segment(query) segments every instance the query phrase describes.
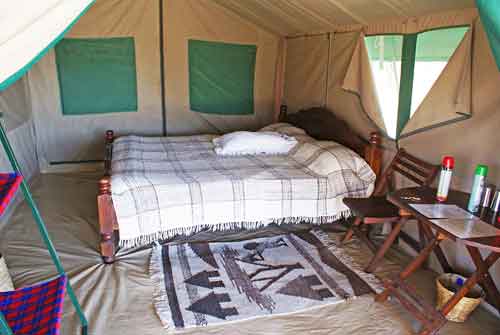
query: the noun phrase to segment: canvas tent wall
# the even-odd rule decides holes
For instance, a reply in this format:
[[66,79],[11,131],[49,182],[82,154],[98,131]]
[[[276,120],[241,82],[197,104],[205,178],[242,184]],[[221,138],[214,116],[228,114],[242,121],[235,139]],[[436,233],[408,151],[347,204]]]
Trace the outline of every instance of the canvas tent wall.
[[[368,25],[363,30],[367,33],[391,33],[405,31],[415,31],[443,27],[470,25],[472,32],[471,60],[470,111],[473,117],[465,121],[428,131],[401,139],[398,145],[407,147],[416,154],[433,162],[438,162],[444,153],[454,154],[460,162],[454,177],[455,187],[466,190],[470,187],[475,164],[482,162],[492,167],[489,180],[494,183],[500,184],[500,171],[498,157],[495,153],[495,149],[500,143],[496,141],[494,121],[499,116],[500,96],[495,90],[500,80],[482,24],[475,9],[446,12],[419,17],[410,23],[406,20]],[[328,40],[327,35],[304,36],[288,39],[287,63],[284,100],[290,103],[291,111],[311,105],[323,104],[342,116],[359,131],[365,132],[377,128],[367,115],[361,98],[345,90],[346,76],[360,35],[359,31],[350,31],[347,26],[344,31],[333,33]],[[446,97],[447,93],[438,87],[433,87],[426,98],[427,102],[424,106],[432,117],[436,113],[440,115],[452,114],[457,111],[450,104],[447,108],[435,100]],[[458,70],[450,67],[441,74],[442,86],[453,86]],[[301,58],[304,67],[297,72],[292,69]],[[307,75],[321,73],[314,81],[309,81]],[[296,101],[297,97],[304,97],[303,101]],[[306,85],[295,85],[298,81]],[[328,69],[327,76],[324,69]],[[315,83],[309,86],[308,82]]]
[[[0,111],[2,115],[3,122],[12,145],[15,148],[18,159],[22,167],[24,176],[29,179],[37,174],[39,170],[38,162],[36,158],[35,145],[35,138],[30,100],[28,94],[27,80],[23,78],[14,83],[7,89],[0,93]],[[10,169],[10,164],[5,154],[0,155],[0,168],[5,171]]]
[[[347,74],[361,75],[367,73],[352,66],[361,34],[414,33],[430,29],[467,25],[471,27],[469,46],[455,64],[470,62],[469,82],[470,91],[446,90],[465,66],[443,71],[441,89],[432,88],[420,115],[454,116],[456,111],[452,104],[441,104],[440,95],[466,97],[465,104],[472,116],[460,122],[433,129],[400,139],[398,144],[426,160],[437,163],[443,154],[451,154],[458,158],[453,187],[468,190],[471,184],[474,166],[478,163],[489,164],[491,181],[500,185],[500,165],[496,151],[499,143],[496,135],[500,112],[499,75],[490,45],[492,39],[487,37],[473,0],[408,1],[392,0],[287,0],[271,1],[249,0],[98,0],[65,36],[69,39],[102,39],[133,38],[137,87],[137,111],[99,114],[63,115],[58,64],[55,51],[47,40],[31,38],[50,48],[47,54],[32,67],[28,74],[0,94],[0,107],[4,113],[10,136],[27,169],[35,173],[38,165],[43,170],[51,169],[51,163],[97,160],[102,158],[102,137],[105,129],[114,129],[119,135],[128,133],[161,135],[165,126],[168,135],[227,132],[238,129],[255,129],[274,121],[279,103],[287,103],[291,112],[315,105],[326,105],[342,117],[361,134],[365,135],[374,130],[379,130],[380,122],[367,106],[361,90],[353,94],[346,80]],[[254,114],[226,115],[200,113],[190,109],[189,40],[256,47],[253,94]],[[51,0],[42,4],[54,10],[70,3],[81,11],[68,11],[62,24],[69,25],[77,12],[81,13],[91,2],[82,0],[64,1]],[[465,251],[451,246],[447,254],[458,267],[470,268]],[[19,10],[27,1],[1,2],[0,13],[25,13]],[[22,16],[28,22],[19,22],[20,26],[30,26],[29,19],[46,17],[35,11]],[[0,41],[4,41],[16,29],[2,32]],[[32,9],[47,14],[55,13],[42,6]],[[162,116],[162,85],[165,93],[164,99],[166,115]],[[387,139],[386,147],[395,150],[396,142]],[[41,50],[33,46],[31,57],[37,58]],[[1,52],[1,59],[13,60],[12,54]],[[494,277],[499,283],[500,269],[497,265]],[[162,79],[162,62],[165,70]]]
[[[160,1],[109,0],[97,2],[65,36],[69,39],[105,39],[121,37],[132,37],[134,42],[137,79],[137,112],[127,113],[119,112],[100,114],[64,115],[61,108],[60,84],[56,59],[56,52],[52,50],[32,68],[28,76],[37,133],[37,151],[42,169],[47,169],[51,163],[97,160],[102,156],[101,136],[106,129],[113,129],[119,134],[138,134],[161,135],[165,123],[168,135],[226,132],[237,129],[255,129],[271,122],[273,109],[275,65],[279,42],[279,37],[245,20],[211,1],[163,1],[162,6],[163,12],[160,16]],[[254,93],[255,113],[248,115],[236,115],[224,116],[189,111],[188,54],[188,43],[189,39],[237,44],[254,45],[257,49],[255,69]],[[166,117],[162,116],[161,75],[161,55],[165,66],[164,86],[165,90]],[[160,51],[160,17],[164,30],[164,51]]]
[[[134,38],[137,79],[137,113],[115,113],[63,116],[56,57],[53,49],[34,66],[27,79],[37,135],[37,152],[41,167],[45,170],[53,163],[100,160],[102,148],[100,136],[109,127],[118,133],[161,134],[164,127],[169,135],[222,132],[238,129],[255,129],[272,121],[280,92],[275,83],[282,77],[285,88],[282,101],[288,104],[291,111],[314,105],[323,104],[339,113],[360,132],[377,129],[366,115],[369,111],[355,94],[347,91],[344,84],[346,72],[361,28],[365,34],[416,31],[438,27],[472,23],[478,17],[472,1],[413,2],[404,8],[396,1],[376,1],[370,11],[359,1],[355,3],[346,1],[278,1],[274,2],[217,0],[189,1],[146,1],[110,0],[96,2],[65,37],[81,39],[129,37]],[[255,115],[220,115],[192,112],[189,107],[188,39],[252,45],[257,47],[254,94]],[[284,50],[287,68],[283,74],[276,66]],[[165,87],[166,116],[162,116],[161,84]],[[164,50],[160,50],[160,17],[163,24]],[[440,106],[440,115],[453,114]],[[162,81],[160,67],[163,59],[165,71]],[[283,37],[287,37],[285,50],[281,48]],[[160,3],[164,9],[160,16]],[[309,35],[305,37],[297,37],[304,33]]]

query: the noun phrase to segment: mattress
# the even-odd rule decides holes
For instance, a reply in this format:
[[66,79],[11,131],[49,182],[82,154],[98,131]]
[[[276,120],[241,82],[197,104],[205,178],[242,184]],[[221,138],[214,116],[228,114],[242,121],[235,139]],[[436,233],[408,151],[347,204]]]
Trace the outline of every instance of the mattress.
[[275,124],[261,130],[282,132],[297,138],[298,144],[286,155],[261,155],[217,156],[212,143],[213,135],[166,137],[152,137],[126,136],[116,139],[113,148],[111,187],[113,201],[120,230],[120,246],[133,247],[183,234],[188,235],[204,230],[214,231],[245,228],[256,228],[272,223],[294,223],[305,222],[317,224],[334,221],[349,214],[348,208],[341,202],[344,197],[368,197],[374,189],[375,175],[367,163],[353,151],[335,142],[314,140],[299,129],[286,124]]

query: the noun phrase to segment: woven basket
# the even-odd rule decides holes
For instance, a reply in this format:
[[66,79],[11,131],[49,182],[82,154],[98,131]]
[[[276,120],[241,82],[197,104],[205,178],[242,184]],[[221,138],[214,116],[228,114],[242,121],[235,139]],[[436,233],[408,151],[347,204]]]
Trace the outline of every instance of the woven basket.
[[13,286],[12,281],[10,276],[4,259],[2,255],[0,253],[0,292],[9,291],[14,290]]
[[[446,316],[449,321],[458,322],[465,322],[469,315],[480,303],[485,294],[480,286],[476,285],[470,290],[466,296],[462,298]],[[437,293],[437,308],[440,309],[446,304],[446,302],[456,293],[449,289],[456,286],[454,283],[460,278],[464,282],[468,279],[456,274],[447,273],[441,275],[436,279]]]

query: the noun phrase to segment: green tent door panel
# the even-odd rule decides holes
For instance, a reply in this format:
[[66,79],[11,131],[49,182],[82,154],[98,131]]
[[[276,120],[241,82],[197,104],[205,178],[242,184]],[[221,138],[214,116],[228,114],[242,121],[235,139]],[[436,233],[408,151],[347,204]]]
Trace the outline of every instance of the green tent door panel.
[[500,0],[476,0],[477,7],[478,7],[481,20],[485,30],[488,37],[489,43],[499,71],[500,71]]
[[134,40],[131,36],[122,38],[79,38],[63,39],[55,48],[62,109],[63,115],[97,114],[119,112],[137,112],[137,84]]
[[254,85],[255,67],[257,47],[253,45],[246,45],[194,40],[188,40],[189,80],[189,89],[190,109],[197,112],[210,114],[233,115],[245,115],[254,113]]

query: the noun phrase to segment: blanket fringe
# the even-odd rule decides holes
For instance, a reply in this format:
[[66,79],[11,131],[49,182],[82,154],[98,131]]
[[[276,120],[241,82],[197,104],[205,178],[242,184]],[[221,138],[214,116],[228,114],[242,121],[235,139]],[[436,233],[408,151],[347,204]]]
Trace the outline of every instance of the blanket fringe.
[[120,248],[128,249],[129,248],[135,248],[153,244],[158,241],[163,241],[171,239],[177,236],[190,236],[204,231],[213,232],[247,230],[255,230],[273,224],[277,225],[290,224],[307,224],[320,225],[330,223],[350,217],[352,213],[348,210],[339,212],[337,215],[316,217],[291,217],[272,219],[267,221],[245,222],[234,222],[211,225],[201,225],[189,227],[176,228],[157,232],[152,234],[144,235],[131,239],[120,240],[119,244]]

